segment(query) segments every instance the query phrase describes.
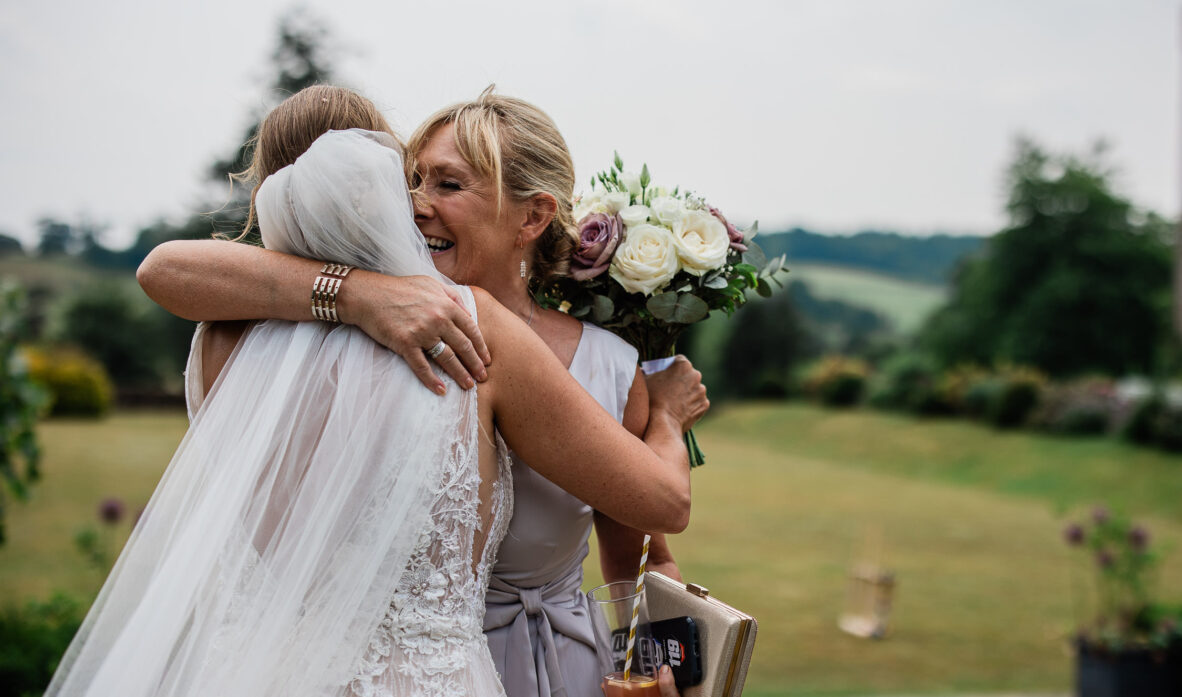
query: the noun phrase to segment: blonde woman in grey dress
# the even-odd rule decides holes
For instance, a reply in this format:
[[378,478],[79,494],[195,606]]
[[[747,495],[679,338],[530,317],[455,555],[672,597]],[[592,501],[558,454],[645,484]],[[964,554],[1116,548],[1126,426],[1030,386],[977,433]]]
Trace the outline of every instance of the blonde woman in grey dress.
[[[636,351],[610,333],[534,304],[528,286],[563,273],[575,240],[571,206],[575,173],[565,143],[550,119],[531,104],[485,92],[478,99],[441,110],[418,128],[408,144],[408,166],[417,189],[415,221],[428,240],[436,267],[451,280],[484,288],[539,335],[571,373],[613,417],[638,435],[646,432],[651,388],[665,402],[701,394],[700,376],[693,370],[647,383],[636,368]],[[639,558],[641,533],[603,516],[514,458],[515,511],[494,565],[486,602],[485,633],[509,697],[588,697],[600,694],[600,678],[582,586],[582,569],[593,521],[600,537],[601,565],[608,580],[628,578]],[[261,317],[298,318],[307,314],[307,287],[319,269],[300,260],[219,242],[174,242],[161,246],[147,258],[139,276],[149,294],[168,309],[193,320],[228,320]],[[341,318],[403,355],[429,387],[440,389],[422,351],[442,339],[448,347],[434,359],[464,387],[483,376],[486,356],[482,341],[444,288],[417,280],[356,273],[343,285],[340,298]],[[544,203],[533,210],[546,220],[510,218],[496,212],[498,201],[532,199]],[[650,565],[676,577],[677,569],[663,537],[656,537]],[[663,688],[671,691],[671,678],[663,676]]]

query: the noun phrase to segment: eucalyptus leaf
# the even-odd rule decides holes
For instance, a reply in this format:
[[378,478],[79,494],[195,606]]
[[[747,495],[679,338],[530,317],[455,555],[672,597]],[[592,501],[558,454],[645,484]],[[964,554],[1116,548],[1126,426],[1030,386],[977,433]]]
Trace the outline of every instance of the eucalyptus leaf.
[[719,290],[724,289],[728,287],[728,280],[724,277],[720,275],[714,275],[706,280],[703,284],[704,287]]
[[571,316],[577,318],[581,318],[587,315],[591,312],[592,307],[589,305],[586,305],[573,309],[570,313]]
[[772,293],[772,289],[765,279],[760,278],[756,287],[756,292],[761,296],[765,298],[771,297]]
[[610,319],[614,311],[614,303],[609,297],[598,294],[594,296],[591,312],[593,321],[597,323],[602,323]]
[[646,305],[656,318],[673,323],[689,324],[699,321],[707,316],[709,312],[709,307],[701,298],[689,293],[678,294],[669,292],[651,296]]
[[768,262],[765,254],[759,245],[752,242],[747,245],[748,247],[747,251],[743,253],[742,257],[744,263],[749,265],[758,270],[764,269]]

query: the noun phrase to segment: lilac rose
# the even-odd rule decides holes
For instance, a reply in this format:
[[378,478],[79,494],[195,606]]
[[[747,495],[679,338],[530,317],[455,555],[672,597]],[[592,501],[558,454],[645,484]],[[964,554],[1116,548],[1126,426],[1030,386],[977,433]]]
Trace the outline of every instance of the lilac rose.
[[730,247],[735,250],[741,253],[746,252],[748,248],[744,243],[744,238],[743,233],[727,220],[721,212],[716,208],[708,206],[710,213],[716,217],[726,228],[730,242]]
[[571,276],[578,281],[584,281],[597,277],[608,269],[616,249],[621,240],[624,225],[618,214],[592,213],[583,218],[578,225],[579,240],[571,261]]

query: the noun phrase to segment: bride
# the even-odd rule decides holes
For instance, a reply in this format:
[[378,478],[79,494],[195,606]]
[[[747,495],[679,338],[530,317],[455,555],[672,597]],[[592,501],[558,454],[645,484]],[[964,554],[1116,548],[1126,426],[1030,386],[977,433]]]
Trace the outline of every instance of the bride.
[[[230,351],[208,351],[201,364],[207,381],[217,376],[143,516],[64,659],[46,695],[243,695],[503,695],[480,628],[491,557],[504,532],[512,506],[506,443],[546,477],[624,524],[673,533],[686,526],[689,504],[688,470],[679,465],[680,435],[705,409],[704,396],[685,404],[654,404],[645,442],[630,435],[578,385],[541,340],[480,289],[454,288],[477,321],[495,360],[479,388],[435,394],[422,385],[405,362],[351,327],[320,322],[265,321],[250,326]],[[436,270],[413,220],[398,143],[386,134],[353,130],[323,134],[296,162],[263,181],[255,201],[266,247],[394,275],[423,275],[448,283]]]

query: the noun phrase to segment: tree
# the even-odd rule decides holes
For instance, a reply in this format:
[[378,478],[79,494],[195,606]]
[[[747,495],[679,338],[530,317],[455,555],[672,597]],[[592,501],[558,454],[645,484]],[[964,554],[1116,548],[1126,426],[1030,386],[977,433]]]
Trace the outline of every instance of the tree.
[[38,255],[45,256],[64,255],[76,251],[80,242],[72,225],[51,217],[46,217],[39,220],[36,225],[39,231],[39,240],[37,249]]
[[0,232],[0,257],[11,256],[24,256],[25,252],[20,240],[12,236]]
[[1167,223],[1156,215],[1140,211],[1113,191],[1102,145],[1083,158],[1050,155],[1030,141],[1022,140],[1008,173],[1010,225],[989,240],[982,254],[963,263],[956,273],[950,302],[934,314],[920,333],[920,343],[945,364],[1010,362],[1033,365],[1055,377],[1097,372],[1116,375],[1153,372],[1168,336],[1171,268]]
[[761,397],[782,396],[788,393],[791,369],[801,361],[820,355],[821,349],[818,339],[812,334],[797,307],[796,296],[803,288],[802,284],[792,283],[786,291],[767,299],[756,299],[739,310],[729,322],[729,333],[722,349],[720,371],[722,379],[716,387],[722,396],[749,397]]
[[[268,110],[280,101],[306,87],[331,81],[333,76],[331,50],[328,46],[328,34],[323,21],[305,10],[296,9],[281,18],[278,31],[278,43],[271,57],[272,66],[276,72],[273,82],[269,85],[266,102]],[[207,175],[216,182],[225,182],[248,168],[253,153],[254,141],[263,115],[256,114],[233,154],[214,162]],[[228,232],[236,236],[245,224],[249,202],[249,193],[242,187],[233,187],[230,201],[214,214],[214,227],[221,232]],[[251,235],[257,235],[257,228]]]

